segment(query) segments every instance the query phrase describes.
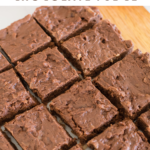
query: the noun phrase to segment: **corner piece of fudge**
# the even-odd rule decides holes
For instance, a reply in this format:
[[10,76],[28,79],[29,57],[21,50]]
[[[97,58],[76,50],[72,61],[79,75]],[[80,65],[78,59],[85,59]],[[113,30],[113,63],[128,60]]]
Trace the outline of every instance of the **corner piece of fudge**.
[[32,91],[40,97],[43,102],[45,102],[49,101],[64,91],[76,81],[81,79],[80,78],[77,73],[71,66],[70,64],[65,58],[58,50],[55,46],[53,49],[49,48],[37,54],[32,56],[31,58],[24,62],[19,62],[16,68],[23,78],[27,83]]
[[19,113],[31,108],[36,105],[38,104],[30,95],[28,91],[26,91],[26,90],[19,79],[15,73],[13,69],[11,69],[9,70],[4,72],[0,74],[0,124],[4,123],[3,122],[8,120],[12,118]]
[[28,150],[26,149],[33,150],[44,150],[48,149],[50,150],[54,150],[58,149],[65,150],[69,148],[75,144],[75,140],[71,138],[63,128],[61,125],[59,125],[55,118],[54,118],[43,104],[41,104],[31,109],[15,117],[16,118],[9,122],[4,125],[5,127],[12,135],[16,140],[23,150]]
[[91,81],[91,78],[86,78],[86,79],[79,82],[77,82],[68,90],[64,93],[52,100],[50,104],[51,111],[54,112],[60,116],[65,123],[71,127],[74,133],[78,136],[82,143],[84,143],[88,140],[94,136],[99,132],[103,131],[105,127],[109,125],[109,124],[117,118],[118,112],[116,107],[112,105],[108,99],[104,96],[100,92],[99,90],[95,88]]
[[33,16],[37,21],[46,31],[49,35],[53,37],[56,43],[58,44],[67,39],[75,35],[92,26],[96,23],[100,21],[102,18],[102,16],[98,8],[94,7],[80,6],[44,6],[37,8],[34,13]]
[[66,56],[72,63],[75,66],[80,70],[85,77],[88,76],[95,76],[101,71],[105,69],[117,61],[121,59],[129,53],[131,53],[133,49],[133,43],[129,40],[123,40],[120,32],[114,24],[107,20],[102,20],[92,28],[74,37],[73,37],[61,44],[61,49]]
[[146,53],[144,54],[139,50],[134,51],[134,52],[127,56],[122,60],[113,65],[104,71],[99,74],[94,80],[93,83],[102,91],[108,96],[112,103],[116,105],[118,108],[122,109],[123,115],[129,117],[134,120],[135,119],[145,110],[149,107],[150,103],[150,53]]
[[3,49],[10,59],[12,63],[16,64],[17,61],[23,61],[29,58],[30,55],[37,52],[42,50],[47,47],[50,43],[51,39],[42,29],[36,22],[31,15],[27,15],[27,16],[11,24],[11,25],[4,29],[0,30],[0,45]]
[[138,131],[134,123],[129,119],[128,119],[123,120],[123,121],[110,126],[103,132],[99,135],[88,142],[87,145],[93,149],[94,150],[150,150],[150,144],[148,143],[146,138],[141,131]]

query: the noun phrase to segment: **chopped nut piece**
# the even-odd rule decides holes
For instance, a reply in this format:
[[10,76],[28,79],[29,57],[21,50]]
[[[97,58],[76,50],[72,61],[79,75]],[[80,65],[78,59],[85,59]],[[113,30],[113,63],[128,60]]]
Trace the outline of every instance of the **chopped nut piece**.
[[111,59],[110,62],[113,63],[113,59]]
[[118,57],[121,55],[119,54],[115,55]]
[[61,44],[64,42],[61,40],[60,43]]
[[131,102],[127,101],[126,104],[129,108],[131,106]]
[[81,54],[78,54],[77,56],[77,60],[81,60],[81,56],[82,58]]
[[107,135],[107,137],[109,140],[112,136],[112,133],[110,131]]
[[87,74],[91,72],[87,69],[85,69],[84,72],[84,74]]
[[148,79],[145,77],[143,80],[144,83],[148,84]]
[[125,95],[125,92],[121,91],[120,94],[122,97],[125,97],[126,93]]

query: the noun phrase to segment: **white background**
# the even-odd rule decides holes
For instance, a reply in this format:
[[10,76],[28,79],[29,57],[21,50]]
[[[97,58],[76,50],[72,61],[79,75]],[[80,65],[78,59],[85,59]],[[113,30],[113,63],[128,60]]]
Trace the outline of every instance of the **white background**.
[[[13,22],[17,20],[22,18],[28,14],[32,14],[37,6],[0,6],[0,29],[2,29],[6,27],[12,23]],[[150,12],[150,6],[146,6],[145,8]]]

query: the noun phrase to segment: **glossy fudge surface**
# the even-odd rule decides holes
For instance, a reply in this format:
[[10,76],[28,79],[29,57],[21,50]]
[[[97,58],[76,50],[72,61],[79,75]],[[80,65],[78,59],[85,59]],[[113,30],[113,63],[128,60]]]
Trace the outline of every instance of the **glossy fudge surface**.
[[2,121],[8,121],[6,120],[10,119],[20,112],[22,112],[33,107],[33,106],[37,105],[37,103],[30,95],[26,90],[19,79],[16,75],[13,69],[8,70],[0,74],[0,124],[4,122]]
[[137,130],[136,127],[132,121],[128,119],[125,119],[124,121],[117,123],[113,125],[108,128],[102,133],[88,142],[87,145],[94,149],[95,150],[150,150],[150,145],[147,141],[147,140],[143,134],[143,133]]
[[91,78],[86,78],[86,79],[76,83],[67,91],[63,94],[53,99],[50,105],[51,110],[57,113],[73,130],[77,135],[83,142],[88,140],[90,138],[97,134],[96,130],[97,131],[102,130],[105,125],[109,125],[110,121],[118,114],[117,108],[111,104],[109,100],[104,96],[101,94],[99,90],[95,88],[91,81]]
[[60,126],[57,122],[48,111],[46,107],[42,104],[41,104],[28,111],[27,111],[24,113],[15,117],[15,119],[5,124],[5,128],[9,131],[23,149],[24,150],[57,150],[61,149],[61,150],[65,147],[68,147],[73,141],[74,140],[70,137],[68,135],[61,125]]
[[24,62],[20,62],[16,67],[17,70],[28,84],[31,90],[35,93],[40,97],[42,101],[49,101],[54,97],[58,95],[63,91],[66,89],[75,82],[75,81],[80,79],[78,75],[74,69],[73,69],[69,63],[64,57],[57,49],[56,47],[52,49],[48,48],[42,52],[32,56],[31,58]]
[[56,43],[58,43],[61,41],[65,40],[74,35],[81,32],[82,30],[87,28],[96,23],[99,22],[102,17],[101,13],[100,13],[98,8],[94,7],[78,6],[79,7],[71,6],[44,6],[37,8],[34,13],[33,16],[42,27],[53,37]]
[[68,59],[82,72],[84,76],[94,76],[100,71],[108,67],[113,63],[122,58],[127,54],[131,52],[133,48],[133,45],[131,41],[127,40],[123,40],[120,32],[114,24],[107,20],[102,20],[92,28],[88,30],[87,30],[79,35],[69,39],[69,40],[65,41],[61,46],[63,51]]
[[13,64],[20,60],[21,61],[23,61],[27,59],[33,53],[35,53],[42,50],[50,44],[51,38],[48,36],[47,35],[36,22],[30,15],[27,15],[27,16],[11,24],[11,25],[4,29],[0,30],[0,45],[11,60]]
[[140,113],[148,108],[150,103],[150,54],[148,53],[142,54],[140,50],[136,50],[131,54],[127,56],[121,61],[118,62],[107,69],[101,73],[100,74],[99,76],[94,79],[94,84],[104,92],[111,99],[113,103],[124,111],[123,115],[128,116],[132,119],[135,119]]

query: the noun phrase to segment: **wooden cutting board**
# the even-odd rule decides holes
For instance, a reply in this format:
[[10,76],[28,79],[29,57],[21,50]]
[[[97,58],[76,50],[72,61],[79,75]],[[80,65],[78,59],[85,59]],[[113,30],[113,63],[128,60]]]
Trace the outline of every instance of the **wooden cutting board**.
[[130,39],[134,44],[134,49],[140,48],[139,49],[143,52],[150,52],[150,14],[144,7],[140,6],[98,6],[102,14],[104,19],[109,19],[112,23],[116,24],[116,25],[121,32],[122,33],[122,37],[127,40]]

